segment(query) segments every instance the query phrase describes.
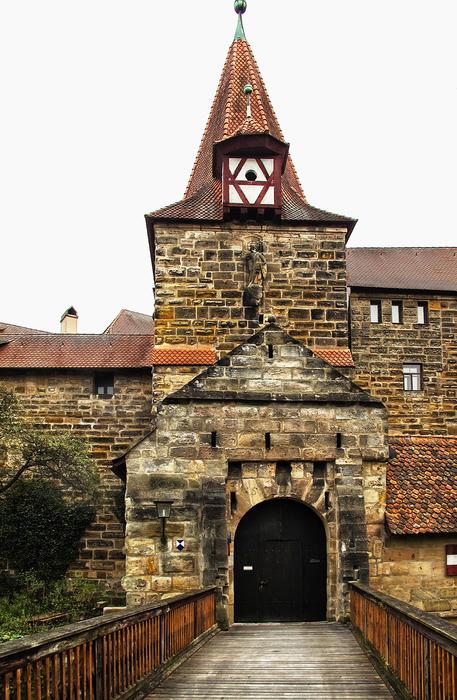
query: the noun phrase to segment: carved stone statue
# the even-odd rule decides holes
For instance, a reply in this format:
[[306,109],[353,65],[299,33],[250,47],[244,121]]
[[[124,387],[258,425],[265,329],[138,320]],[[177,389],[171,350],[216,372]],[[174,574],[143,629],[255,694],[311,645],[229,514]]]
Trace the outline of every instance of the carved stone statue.
[[263,296],[264,286],[266,278],[267,268],[265,253],[265,245],[260,241],[250,243],[248,252],[245,259],[247,272],[247,286],[244,295],[244,305],[257,307],[261,304]]
[[264,253],[264,244],[261,242],[252,242],[249,246],[249,252],[246,256],[246,262],[248,274],[248,281],[247,286],[249,287],[256,284],[264,285],[267,270],[266,259]]

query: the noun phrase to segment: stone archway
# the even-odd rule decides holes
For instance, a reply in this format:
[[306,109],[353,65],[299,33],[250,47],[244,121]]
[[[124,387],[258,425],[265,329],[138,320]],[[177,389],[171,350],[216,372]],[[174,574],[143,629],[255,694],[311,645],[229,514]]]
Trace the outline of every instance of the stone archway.
[[283,622],[325,620],[327,607],[327,550],[325,529],[323,523],[314,511],[299,501],[289,498],[278,498],[265,501],[251,509],[241,520],[236,532],[234,547],[234,572],[235,622]]

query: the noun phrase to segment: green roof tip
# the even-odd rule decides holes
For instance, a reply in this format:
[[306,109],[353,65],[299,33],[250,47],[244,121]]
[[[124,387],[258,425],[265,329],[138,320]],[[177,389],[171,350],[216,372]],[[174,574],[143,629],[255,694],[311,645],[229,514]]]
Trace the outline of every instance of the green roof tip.
[[238,15],[238,22],[234,40],[235,41],[239,40],[246,41],[246,37],[245,33],[242,19],[242,15],[246,12],[247,6],[247,0],[235,0],[234,5],[235,10]]

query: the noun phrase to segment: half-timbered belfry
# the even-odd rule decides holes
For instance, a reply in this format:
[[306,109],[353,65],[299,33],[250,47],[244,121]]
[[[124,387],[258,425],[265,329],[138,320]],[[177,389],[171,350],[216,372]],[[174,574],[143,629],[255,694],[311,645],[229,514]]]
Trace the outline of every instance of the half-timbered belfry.
[[[124,581],[129,603],[136,604],[155,597],[217,583],[220,590],[220,618],[227,621],[280,621],[332,619],[346,615],[345,593],[349,579],[368,580],[367,523],[378,525],[383,519],[384,464],[387,458],[385,407],[350,381],[338,368],[352,364],[348,343],[345,261],[345,245],[356,221],[312,207],[305,197],[243,27],[246,0],[234,2],[239,19],[184,200],[146,216],[156,282],[154,394],[157,402],[154,432],[127,455],[127,574]],[[173,501],[164,541],[157,516],[156,501]],[[367,501],[364,496],[368,483],[373,494],[373,474],[377,474],[378,499]]]

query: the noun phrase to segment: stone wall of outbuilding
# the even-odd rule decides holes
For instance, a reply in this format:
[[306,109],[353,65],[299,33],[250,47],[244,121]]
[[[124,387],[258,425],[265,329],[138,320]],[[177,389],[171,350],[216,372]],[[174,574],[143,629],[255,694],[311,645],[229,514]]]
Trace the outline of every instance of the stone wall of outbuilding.
[[81,544],[79,558],[71,567],[71,574],[105,582],[114,600],[124,598],[121,580],[125,572],[125,509],[124,500],[125,484],[112,470],[113,459],[122,454],[150,430],[152,389],[151,369],[138,370],[114,370],[114,395],[110,398],[99,398],[94,393],[94,370],[2,370],[0,374],[0,384],[13,391],[20,399],[26,415],[34,423],[50,431],[64,430],[87,441],[90,453],[100,471],[102,487],[96,520],[86,532]]
[[[389,431],[391,435],[457,435],[457,297],[440,293],[431,293],[373,290],[356,290],[351,293],[350,323],[351,327],[351,345],[355,366],[352,376],[355,382],[386,405],[389,415]],[[403,365],[408,363],[419,364],[422,368],[422,386],[420,391],[403,391]],[[370,323],[370,300],[380,301],[382,314],[380,323]],[[426,324],[417,324],[417,307],[419,302],[426,302],[428,306],[428,316]],[[401,301],[403,310],[401,323],[392,323],[392,301]]]
[[380,553],[379,562],[372,564],[370,582],[373,587],[423,610],[434,613],[457,622],[457,576],[448,576],[446,572],[446,544],[457,544],[457,535],[420,535],[400,536],[388,536]]

